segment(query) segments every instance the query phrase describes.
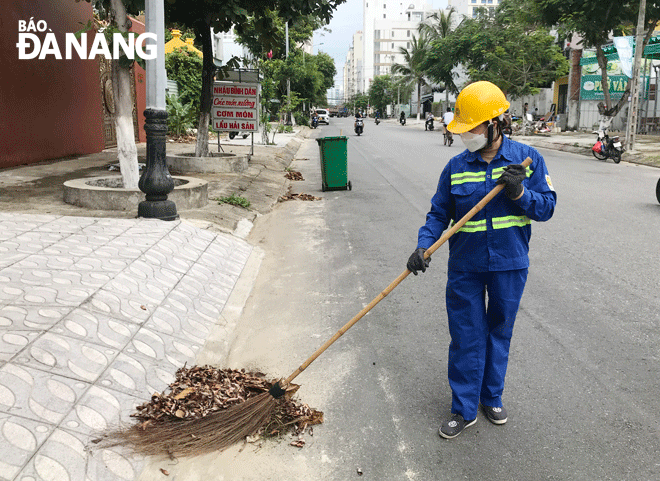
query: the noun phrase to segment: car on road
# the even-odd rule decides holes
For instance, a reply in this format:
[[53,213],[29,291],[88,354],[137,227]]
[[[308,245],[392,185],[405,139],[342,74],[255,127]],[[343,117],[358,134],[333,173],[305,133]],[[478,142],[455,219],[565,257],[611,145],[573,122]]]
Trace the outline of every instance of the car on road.
[[316,109],[316,112],[319,118],[319,123],[324,123],[329,125],[329,114],[327,110],[325,109]]

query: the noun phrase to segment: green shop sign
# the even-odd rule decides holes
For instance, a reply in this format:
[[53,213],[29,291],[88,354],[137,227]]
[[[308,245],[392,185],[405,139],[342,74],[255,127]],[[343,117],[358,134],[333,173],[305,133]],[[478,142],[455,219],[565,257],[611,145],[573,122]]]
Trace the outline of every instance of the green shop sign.
[[[602,79],[601,75],[583,75],[581,78],[581,90],[580,94],[582,100],[603,100],[604,98]],[[611,99],[616,100],[620,99],[627,86],[628,77],[624,75],[608,75],[609,87],[609,91]]]

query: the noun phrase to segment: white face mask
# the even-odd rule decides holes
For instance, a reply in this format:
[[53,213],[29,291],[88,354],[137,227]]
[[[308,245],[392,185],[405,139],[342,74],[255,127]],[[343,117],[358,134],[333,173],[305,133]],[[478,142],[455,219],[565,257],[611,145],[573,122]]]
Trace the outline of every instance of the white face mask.
[[485,134],[475,134],[468,131],[464,133],[460,134],[461,139],[466,147],[470,152],[474,152],[479,150],[486,146],[488,142],[488,140]]

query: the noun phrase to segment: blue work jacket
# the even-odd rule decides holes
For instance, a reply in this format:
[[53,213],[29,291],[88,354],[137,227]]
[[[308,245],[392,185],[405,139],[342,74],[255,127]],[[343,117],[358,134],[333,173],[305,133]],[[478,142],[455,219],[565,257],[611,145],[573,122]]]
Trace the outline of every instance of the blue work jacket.
[[429,248],[449,226],[459,220],[489,192],[494,188],[505,167],[510,164],[520,164],[529,156],[533,161],[527,171],[527,178],[523,181],[524,191],[522,197],[514,201],[507,198],[503,190],[449,239],[449,269],[470,272],[482,272],[520,269],[529,267],[528,252],[531,235],[531,220],[546,221],[552,217],[557,197],[542,156],[533,148],[504,137],[497,154],[490,163],[486,163],[478,152],[471,153],[467,150],[451,159],[441,174],[437,190],[431,201],[431,208],[426,217],[426,223],[418,232],[418,247]]

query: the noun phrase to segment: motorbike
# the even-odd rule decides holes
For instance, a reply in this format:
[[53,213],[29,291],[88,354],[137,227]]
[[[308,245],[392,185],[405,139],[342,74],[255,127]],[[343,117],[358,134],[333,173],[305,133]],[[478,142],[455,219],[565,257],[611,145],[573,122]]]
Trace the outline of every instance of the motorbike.
[[[240,132],[229,132],[229,137],[230,139],[234,139],[236,136],[241,135]],[[245,139],[250,135],[247,133],[243,133],[242,136],[243,139]]]
[[364,128],[364,124],[363,119],[359,118],[360,119],[356,119],[355,132],[359,137],[363,132]]
[[446,145],[451,146],[453,142],[453,134],[448,130],[447,130],[446,126],[443,121],[442,125],[443,129],[444,145]]
[[315,129],[317,128],[318,124],[318,117],[312,117],[311,122],[311,127]]
[[375,118],[375,123],[377,126],[380,122],[379,118]]
[[406,123],[406,119],[405,116],[401,117],[400,118],[400,122],[403,127]]
[[604,127],[600,130],[592,132],[597,134],[597,140],[592,149],[592,154],[599,160],[606,160],[610,158],[616,163],[620,163],[622,154],[625,149],[619,136],[609,137],[607,133],[607,128]]
[[434,118],[432,117],[430,117],[426,119],[425,127],[425,131],[428,130],[433,131],[434,129]]

